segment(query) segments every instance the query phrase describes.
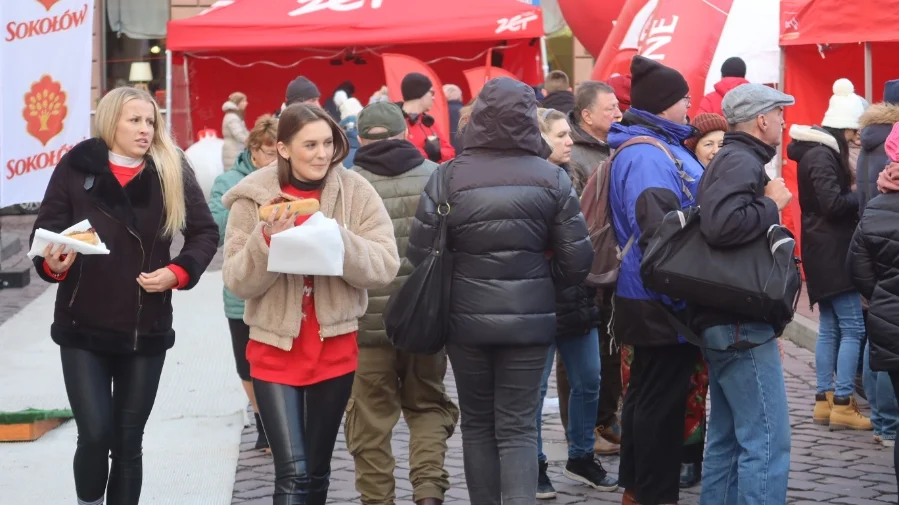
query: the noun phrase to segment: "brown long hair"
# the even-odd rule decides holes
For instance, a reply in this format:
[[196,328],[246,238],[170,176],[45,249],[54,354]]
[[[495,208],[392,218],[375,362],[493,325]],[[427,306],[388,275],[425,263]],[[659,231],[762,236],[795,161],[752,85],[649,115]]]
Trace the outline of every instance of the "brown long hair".
[[[349,142],[343,130],[326,111],[316,106],[302,103],[298,103],[289,106],[281,112],[278,122],[277,141],[288,145],[295,136],[307,125],[319,121],[325,121],[329,126],[332,132],[334,143],[334,152],[329,170],[342,163],[350,151]],[[281,156],[279,151],[278,158],[278,177],[281,187],[289,184],[291,169],[289,160]]]

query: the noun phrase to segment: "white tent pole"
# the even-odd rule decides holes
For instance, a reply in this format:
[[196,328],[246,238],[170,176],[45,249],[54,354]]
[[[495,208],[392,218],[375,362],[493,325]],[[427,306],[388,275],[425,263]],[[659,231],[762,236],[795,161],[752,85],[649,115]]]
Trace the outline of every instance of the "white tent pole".
[[[780,46],[780,53],[779,75],[778,88],[780,92],[785,92],[785,75],[786,71],[785,56],[785,51],[783,46]],[[780,146],[778,146],[777,153],[775,157],[776,166],[775,167],[775,173],[777,177],[782,177],[783,165],[783,145],[782,141]]]
[[545,77],[548,74],[550,70],[547,54],[546,36],[542,36],[540,39],[540,44],[542,63],[543,73]]
[[166,97],[165,102],[167,125],[169,133],[170,135],[172,132],[172,95],[173,91],[172,86],[172,55],[171,50],[166,50]]
[[864,58],[865,92],[865,97],[868,103],[873,103],[873,75],[872,52],[872,47],[870,42],[865,42],[864,47]]

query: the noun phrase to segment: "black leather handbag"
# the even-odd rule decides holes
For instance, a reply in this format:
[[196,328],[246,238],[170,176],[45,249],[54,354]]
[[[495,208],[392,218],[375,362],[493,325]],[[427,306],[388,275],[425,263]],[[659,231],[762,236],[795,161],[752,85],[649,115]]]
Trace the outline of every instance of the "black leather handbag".
[[437,213],[439,217],[438,231],[433,242],[431,253],[416,267],[401,287],[390,296],[386,306],[383,318],[387,335],[395,348],[401,351],[414,354],[434,354],[444,349],[449,323],[450,289],[453,272],[453,257],[447,247],[447,218],[451,210],[448,200],[452,160],[440,166],[433,176],[440,178],[437,187]]
[[704,307],[717,309],[781,327],[792,320],[798,301],[801,288],[801,278],[798,259],[795,255],[795,238],[788,229],[779,225],[771,226],[766,235],[742,246],[730,248],[716,248],[709,246],[701,232],[699,207],[667,213],[646,249],[641,264],[641,275],[646,287],[658,293]]

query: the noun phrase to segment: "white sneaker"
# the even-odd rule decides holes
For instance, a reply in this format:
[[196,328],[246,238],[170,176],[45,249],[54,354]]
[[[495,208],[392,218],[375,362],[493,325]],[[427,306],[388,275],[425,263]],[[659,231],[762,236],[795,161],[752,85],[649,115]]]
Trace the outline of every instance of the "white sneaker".
[[895,440],[891,440],[883,439],[880,443],[886,448],[891,448],[895,447]]

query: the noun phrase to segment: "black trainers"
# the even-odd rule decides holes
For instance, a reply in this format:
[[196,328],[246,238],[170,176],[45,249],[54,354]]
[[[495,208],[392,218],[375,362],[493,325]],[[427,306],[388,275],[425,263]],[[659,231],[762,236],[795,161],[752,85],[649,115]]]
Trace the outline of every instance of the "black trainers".
[[539,468],[536,498],[541,500],[552,499],[556,497],[556,492],[547,474],[548,464],[547,462],[538,462],[538,468]]
[[600,491],[609,492],[618,490],[618,484],[617,480],[609,476],[599,461],[595,459],[593,455],[588,455],[578,459],[569,459],[564,470],[563,475],[570,479],[584,484]]

